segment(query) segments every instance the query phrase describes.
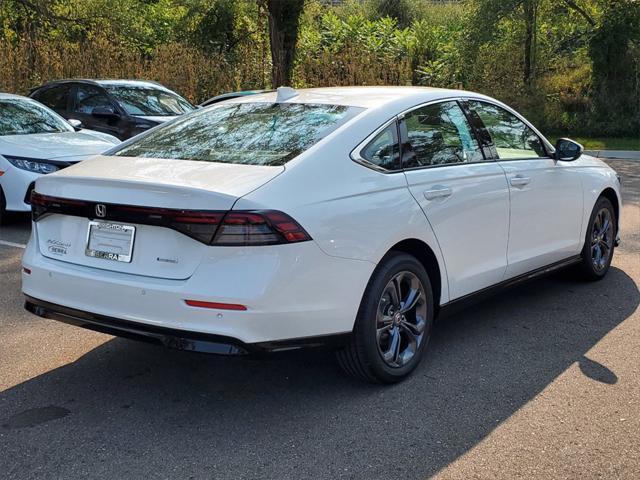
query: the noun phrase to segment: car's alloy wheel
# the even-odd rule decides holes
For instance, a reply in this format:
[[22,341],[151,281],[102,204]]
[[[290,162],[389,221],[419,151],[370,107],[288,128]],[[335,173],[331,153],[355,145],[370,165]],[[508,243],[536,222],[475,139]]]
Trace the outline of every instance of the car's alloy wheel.
[[612,204],[607,198],[601,197],[596,203],[591,215],[582,254],[581,269],[584,277],[589,280],[598,280],[604,277],[609,270],[615,247],[615,238],[617,229],[615,213]]
[[425,337],[425,333],[427,310],[426,295],[420,279],[413,273],[409,271],[402,271],[394,276],[387,284],[383,291],[378,304],[376,320],[377,326],[377,340],[378,350],[386,364],[392,367],[400,367],[409,363],[419,349],[421,344]]
[[596,215],[592,229],[591,242],[591,257],[595,270],[600,271],[604,270],[608,266],[614,243],[614,236],[612,216],[608,208],[605,207],[600,209]]
[[345,371],[351,375],[367,381],[379,383],[392,383],[402,380],[419,364],[430,337],[433,321],[434,303],[430,280],[422,264],[413,256],[398,252],[392,252],[383,259],[374,272],[363,297],[350,341],[345,348],[337,352],[338,360]]

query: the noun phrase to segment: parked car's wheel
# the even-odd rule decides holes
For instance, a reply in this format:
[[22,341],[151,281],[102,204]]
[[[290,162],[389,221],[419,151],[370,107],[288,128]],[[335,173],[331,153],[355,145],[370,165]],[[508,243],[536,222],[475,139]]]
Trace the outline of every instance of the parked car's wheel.
[[348,374],[363,380],[376,383],[395,383],[409,375],[421,360],[431,335],[434,312],[434,302],[430,280],[423,266],[415,257],[402,253],[391,253],[377,267],[365,291],[355,323],[353,334],[348,345],[337,353],[338,362]]
[[604,197],[600,197],[596,203],[590,218],[585,241],[582,253],[581,272],[583,277],[587,280],[593,281],[602,279],[609,270],[615,247],[615,240],[617,228],[615,212],[610,200]]

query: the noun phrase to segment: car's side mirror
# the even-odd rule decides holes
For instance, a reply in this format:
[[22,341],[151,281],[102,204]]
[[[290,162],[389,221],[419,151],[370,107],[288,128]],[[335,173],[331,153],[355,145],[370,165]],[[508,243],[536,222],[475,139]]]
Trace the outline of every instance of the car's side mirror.
[[94,108],[93,108],[91,112],[92,116],[99,117],[112,117],[117,116],[117,114],[112,106],[99,106]]
[[582,145],[574,141],[564,138],[560,138],[557,142],[555,146],[555,152],[554,156],[555,160],[560,161],[573,161],[581,157],[584,151],[584,149]]
[[68,123],[77,131],[81,129],[82,129],[83,126],[81,121],[76,119],[67,119]]

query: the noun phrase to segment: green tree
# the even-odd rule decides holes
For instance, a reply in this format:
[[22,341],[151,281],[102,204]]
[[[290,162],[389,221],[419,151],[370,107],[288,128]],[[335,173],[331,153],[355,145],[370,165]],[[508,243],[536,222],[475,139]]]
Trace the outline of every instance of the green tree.
[[603,129],[602,133],[607,135],[630,134],[636,136],[640,134],[640,60],[637,53],[640,48],[640,4],[634,0],[608,0],[602,16],[602,22],[591,39],[589,52],[593,63],[593,90],[595,114],[595,120]]

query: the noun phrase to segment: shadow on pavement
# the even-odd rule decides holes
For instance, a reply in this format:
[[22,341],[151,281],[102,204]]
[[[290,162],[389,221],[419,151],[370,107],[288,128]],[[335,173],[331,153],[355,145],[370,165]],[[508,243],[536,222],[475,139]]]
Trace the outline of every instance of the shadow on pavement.
[[613,268],[606,280],[598,283],[578,283],[561,274],[516,288],[461,313],[438,325],[427,359],[406,382],[389,388],[355,383],[341,374],[330,355],[319,352],[289,354],[262,359],[212,357],[164,349],[115,338],[73,362],[0,393],[0,405],[7,418],[0,418],[1,471],[22,478],[39,477],[43,464],[49,477],[80,477],[139,478],[143,472],[153,478],[426,478],[468,451],[577,361],[583,374],[597,383],[614,384],[618,379],[614,371],[586,357],[590,348],[634,312],[640,301],[637,285],[623,271]]

